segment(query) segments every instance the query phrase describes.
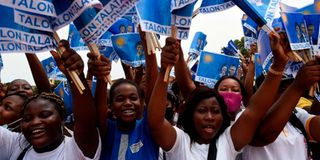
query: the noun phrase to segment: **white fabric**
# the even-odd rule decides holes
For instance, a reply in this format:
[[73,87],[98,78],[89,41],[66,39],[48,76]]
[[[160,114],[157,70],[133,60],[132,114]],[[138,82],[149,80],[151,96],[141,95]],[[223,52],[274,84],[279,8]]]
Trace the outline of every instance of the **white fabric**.
[[[74,138],[65,136],[65,138],[63,142],[55,149],[49,152],[42,153],[38,153],[34,151],[32,147],[27,151],[25,155],[23,160],[90,160],[90,158],[85,157],[80,149],[76,143]],[[8,130],[1,127],[0,128],[0,160],[16,160],[22,151],[28,144],[26,140],[22,134],[12,132]],[[101,142],[99,138],[99,144],[95,155],[93,159],[94,160],[98,160],[100,156],[101,148]]]
[[[180,160],[178,159],[185,160],[207,160],[207,157],[209,148],[209,144],[199,144],[195,142],[190,146],[190,139],[189,135],[180,129],[176,127],[174,127],[176,131],[177,135],[177,137],[174,145],[166,154],[168,160]],[[228,127],[219,137],[216,142],[217,151],[217,155],[216,160],[234,160],[238,153],[234,148],[234,147],[230,134],[230,127]]]
[[[303,135],[301,131],[293,126],[288,122],[281,133],[280,134],[274,142],[266,146],[262,147],[258,147],[246,146],[243,151],[243,159],[246,160],[306,160],[307,158],[307,147],[306,140]],[[304,125],[305,126],[308,119],[313,117],[313,115],[308,114],[305,110],[298,108],[296,108],[297,112],[296,115],[299,119]]]

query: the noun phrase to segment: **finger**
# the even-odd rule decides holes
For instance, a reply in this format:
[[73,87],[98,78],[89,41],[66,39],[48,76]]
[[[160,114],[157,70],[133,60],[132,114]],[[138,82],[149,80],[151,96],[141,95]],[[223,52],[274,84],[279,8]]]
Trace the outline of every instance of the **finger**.
[[91,52],[90,51],[87,55],[88,58],[91,59],[97,59],[98,57],[98,55]]
[[61,64],[62,64],[60,57],[57,52],[53,51],[55,50],[50,50],[51,55],[52,55],[56,62],[58,66]]
[[70,49],[66,49],[61,56],[61,60],[66,63],[65,61],[68,59],[70,59],[68,58],[74,55],[77,55],[77,52],[72,49],[68,48]]
[[64,39],[60,41],[58,45],[60,46],[58,47],[65,47],[67,49],[71,48],[70,47],[70,45],[68,41]]
[[168,37],[166,40],[165,46],[166,44],[166,46],[169,45],[175,44],[177,40],[176,39],[172,37]]

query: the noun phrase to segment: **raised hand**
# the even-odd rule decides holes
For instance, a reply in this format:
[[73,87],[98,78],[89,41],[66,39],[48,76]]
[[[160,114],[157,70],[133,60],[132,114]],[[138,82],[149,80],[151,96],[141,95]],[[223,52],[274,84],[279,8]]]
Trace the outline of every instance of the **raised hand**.
[[169,37],[166,39],[166,43],[165,45],[162,49],[161,58],[161,68],[165,70],[166,69],[168,65],[173,66],[176,64],[179,58],[180,47],[180,43],[175,38]]
[[111,71],[111,64],[110,60],[105,57],[104,55],[100,55],[100,60],[96,59],[98,58],[95,54],[91,53],[88,53],[87,55],[89,59],[88,62],[88,71],[89,69],[91,74],[92,73],[98,79],[103,79],[109,75]]
[[320,66],[319,61],[320,63],[320,58],[317,58],[317,60],[310,61],[303,66],[298,72],[293,84],[297,89],[302,90],[304,91],[308,89],[313,85],[317,83],[320,79]]

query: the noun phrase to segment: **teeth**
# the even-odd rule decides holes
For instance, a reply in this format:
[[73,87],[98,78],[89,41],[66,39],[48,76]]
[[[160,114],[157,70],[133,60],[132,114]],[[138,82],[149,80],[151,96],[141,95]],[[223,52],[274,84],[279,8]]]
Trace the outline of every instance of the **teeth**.
[[32,131],[33,134],[37,134],[38,133],[43,132],[43,129],[36,129]]
[[125,115],[129,115],[134,114],[134,111],[132,110],[127,110],[123,111],[124,116]]

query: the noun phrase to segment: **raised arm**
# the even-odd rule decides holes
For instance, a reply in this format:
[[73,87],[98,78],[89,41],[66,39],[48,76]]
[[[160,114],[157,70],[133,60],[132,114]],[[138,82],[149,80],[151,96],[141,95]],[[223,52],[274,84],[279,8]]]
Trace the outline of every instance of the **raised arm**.
[[165,119],[166,102],[167,96],[167,88],[168,84],[164,80],[164,76],[166,68],[169,64],[174,66],[175,61],[178,57],[179,50],[179,46],[178,41],[170,37],[166,39],[166,45],[163,47],[161,57],[161,68],[157,78],[153,92],[149,103],[148,114],[148,121],[151,133],[156,143],[165,150],[168,150],[172,148],[175,142],[176,136],[176,132],[172,125]]
[[283,71],[288,60],[288,56],[285,53],[281,45],[280,38],[276,33],[272,32],[270,35],[271,44],[272,52],[274,55],[274,61],[271,67],[271,72],[269,71],[264,81],[261,86],[257,91],[252,97],[246,109],[231,128],[231,136],[236,150],[239,150],[249,143],[253,138],[255,134],[256,130],[263,118],[265,114],[271,106],[275,100],[275,96],[279,87]]
[[51,92],[51,88],[50,83],[47,76],[45,71],[42,66],[40,61],[36,55],[37,54],[29,53],[25,53],[26,57],[33,76],[33,78],[37,87],[39,93],[44,92]]
[[[51,50],[51,52],[58,64],[63,64],[65,69],[60,71],[66,74],[69,81],[70,81],[73,101],[73,111],[75,120],[74,133],[75,140],[77,144],[85,156],[90,158],[94,158],[98,148],[99,143],[99,139],[98,132],[96,126],[96,108],[94,104],[90,89],[86,82],[86,80],[83,73],[83,69],[84,65],[82,60],[80,56],[73,50],[69,46],[67,41],[61,41],[58,46],[63,46],[67,49],[62,54],[61,58],[58,58],[57,53]],[[72,71],[76,71],[79,73],[79,77],[81,81],[84,85],[85,89],[82,94],[79,93],[73,81],[71,81],[70,76],[67,74],[66,69]]]
[[88,55],[89,60],[88,61],[88,70],[89,68],[91,72],[97,79],[97,83],[95,92],[94,97],[94,101],[97,108],[97,123],[102,139],[103,139],[107,132],[107,120],[108,112],[107,91],[107,87],[108,83],[104,81],[105,77],[106,77],[110,74],[111,68],[111,61],[102,55],[100,56],[100,60],[97,60],[97,58],[94,54],[90,53]]
[[179,58],[176,64],[175,63],[175,68],[176,80],[183,96],[186,99],[196,87],[193,81],[192,82],[192,77],[188,68],[185,60],[184,59],[183,51],[180,45],[179,50]]
[[[312,61],[307,63],[304,67],[300,69],[294,81],[282,95],[274,104],[266,117],[261,124],[257,131],[256,136],[251,145],[259,146],[266,145],[273,142],[278,136],[281,132],[286,124],[289,120],[295,107],[303,93],[320,80],[320,65],[316,61]],[[315,138],[318,142],[320,139],[320,121],[319,117],[317,117],[312,119],[310,122],[310,132],[311,136]]]

